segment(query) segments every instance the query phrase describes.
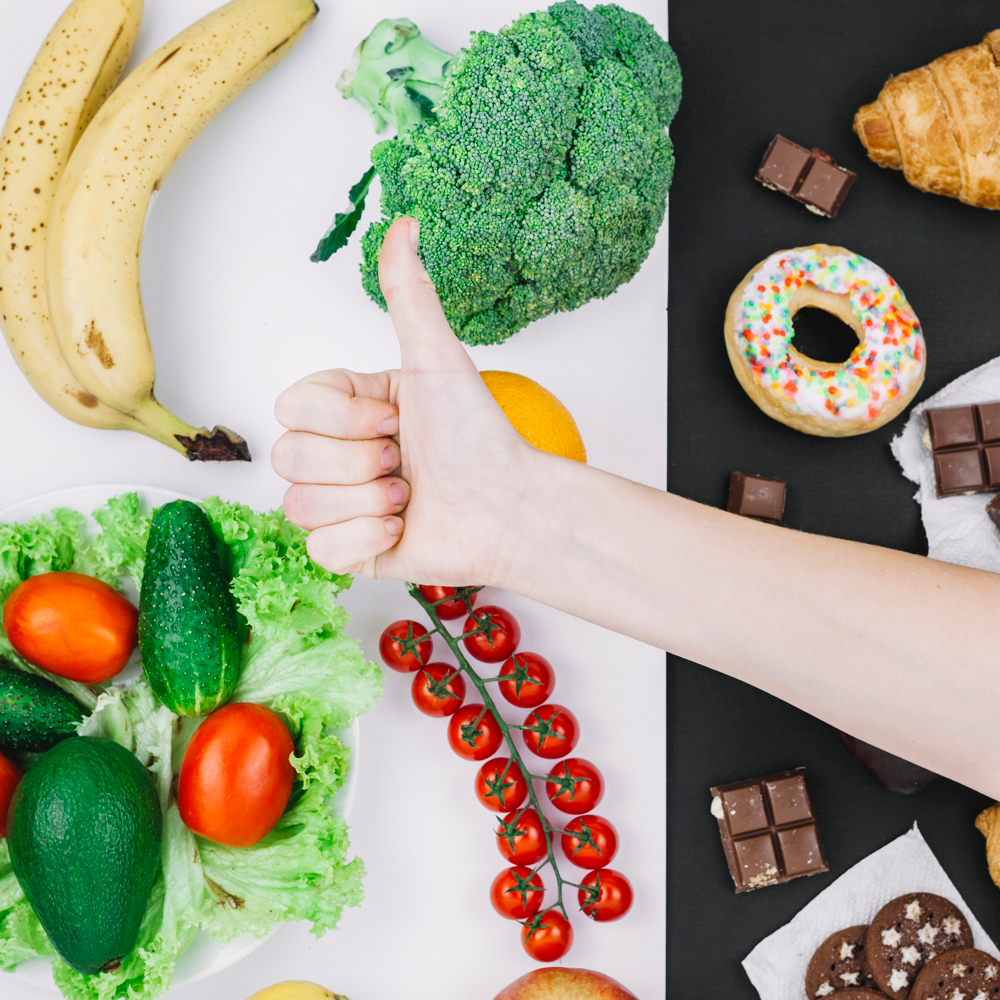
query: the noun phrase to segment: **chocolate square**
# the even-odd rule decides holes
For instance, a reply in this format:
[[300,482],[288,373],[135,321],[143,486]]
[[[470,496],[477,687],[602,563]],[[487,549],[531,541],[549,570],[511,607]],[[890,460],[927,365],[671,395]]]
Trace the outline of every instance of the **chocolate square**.
[[800,774],[765,783],[774,823],[780,825],[809,820],[813,816],[804,778]]
[[937,453],[934,458],[938,489],[938,496],[942,497],[982,491],[986,486],[979,448]]
[[975,445],[978,440],[974,411],[971,406],[926,411],[926,415],[933,450]]
[[985,448],[983,452],[986,466],[986,483],[989,488],[993,488],[1000,489],[1000,445]]
[[786,496],[786,484],[782,481],[734,471],[731,476],[727,510],[730,512],[775,524],[780,524],[782,520]]
[[818,839],[816,826],[812,824],[778,831],[777,836],[785,873],[789,876],[808,874],[827,868]]
[[978,414],[982,435],[983,442],[988,443],[995,442],[1000,443],[1000,402],[981,404],[976,407]]
[[739,880],[741,885],[746,886],[764,885],[776,880],[780,873],[773,840],[769,832],[758,836],[734,842],[734,846],[739,870]]
[[769,188],[791,196],[797,188],[806,170],[813,159],[812,152],[780,135],[776,135],[772,141],[754,178]]
[[998,529],[1000,529],[1000,494],[991,500],[987,505],[986,510],[989,516]]
[[730,831],[734,834],[740,834],[768,827],[768,821],[760,787],[755,785],[728,791],[721,796]]
[[811,163],[794,197],[815,213],[831,218],[836,216],[856,178],[856,174],[817,157]]

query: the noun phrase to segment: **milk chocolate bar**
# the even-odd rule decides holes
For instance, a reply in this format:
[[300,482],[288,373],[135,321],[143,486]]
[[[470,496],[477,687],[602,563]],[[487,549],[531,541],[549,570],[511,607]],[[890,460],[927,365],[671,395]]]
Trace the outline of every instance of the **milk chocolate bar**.
[[785,505],[786,493],[786,483],[782,481],[733,471],[731,476],[727,507],[730,512],[776,524],[781,524]]
[[724,851],[737,893],[751,891],[765,886],[784,883],[798,877],[829,871],[806,783],[806,768],[799,768],[711,788],[712,799],[711,812],[717,819]]
[[829,154],[817,148],[809,150],[780,135],[775,135],[754,178],[767,187],[785,194],[804,204],[811,212],[831,218],[836,216],[857,176],[854,172],[839,166]]
[[938,498],[1000,489],[1000,402],[926,411],[928,440],[933,453]]

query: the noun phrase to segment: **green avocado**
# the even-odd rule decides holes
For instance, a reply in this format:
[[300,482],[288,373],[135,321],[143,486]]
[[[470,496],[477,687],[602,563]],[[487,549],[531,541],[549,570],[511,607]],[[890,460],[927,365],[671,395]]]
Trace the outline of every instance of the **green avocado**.
[[188,501],[175,501],[160,508],[154,516],[147,545],[140,603],[138,638],[146,678],[159,699],[179,716],[205,716],[228,700],[238,681],[242,666],[242,646],[240,621],[212,527],[202,508]]
[[28,901],[59,955],[75,970],[87,974],[117,969],[135,944],[153,884],[159,871],[162,830],[161,808],[151,778],[137,758],[119,744],[76,735],[61,742],[42,756],[23,778],[11,803],[8,824],[8,842],[13,871]]
[[6,750],[36,752],[45,751],[77,732],[77,726],[86,713],[83,707],[54,684],[43,678],[16,668],[0,655],[0,748]]

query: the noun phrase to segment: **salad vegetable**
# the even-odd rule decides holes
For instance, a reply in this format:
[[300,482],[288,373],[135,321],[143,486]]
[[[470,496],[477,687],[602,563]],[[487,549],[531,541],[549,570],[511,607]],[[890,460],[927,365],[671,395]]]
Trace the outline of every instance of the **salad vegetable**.
[[[365,662],[358,644],[343,632],[349,616],[333,599],[350,584],[350,578],[327,573],[308,558],[304,532],[290,524],[281,512],[257,513],[245,506],[212,498],[201,503],[219,546],[238,611],[250,628],[242,653],[242,671],[231,700],[262,705],[281,716],[294,739],[294,784],[289,804],[272,831],[252,848],[231,847],[201,839],[185,826],[170,788],[198,720],[180,718],[160,702],[145,680],[96,688],[59,677],[50,678],[87,710],[78,734],[114,741],[129,750],[150,770],[163,815],[161,868],[150,893],[135,945],[116,971],[84,975],[53,959],[55,981],[68,1000],[147,1000],[170,988],[175,961],[202,929],[224,942],[246,933],[263,936],[282,921],[310,921],[317,937],[337,925],[343,907],[361,903],[364,866],[359,858],[349,859],[347,824],[331,813],[330,802],[348,774],[349,753],[332,732],[369,710],[381,693],[381,671]],[[0,603],[29,577],[49,572],[80,572],[116,587],[125,576],[141,590],[151,518],[141,510],[137,494],[125,494],[93,512],[100,531],[91,538],[84,515],[64,509],[22,524],[0,524]],[[0,969],[10,970],[25,959],[53,954],[53,949],[13,874],[6,840],[0,840]],[[0,653],[26,673],[40,674],[0,633]]]

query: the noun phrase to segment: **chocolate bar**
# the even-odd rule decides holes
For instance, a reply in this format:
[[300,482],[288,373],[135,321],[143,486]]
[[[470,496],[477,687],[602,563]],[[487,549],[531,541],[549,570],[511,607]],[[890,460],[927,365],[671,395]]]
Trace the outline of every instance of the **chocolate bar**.
[[926,411],[928,433],[926,442],[932,450],[939,498],[1000,489],[1000,402]]
[[767,187],[785,194],[804,204],[811,212],[831,218],[836,216],[857,176],[854,172],[839,166],[829,154],[817,148],[809,150],[779,135],[775,135],[754,178]]
[[834,729],[838,736],[853,756],[866,768],[881,787],[888,791],[903,794],[912,794],[922,789],[932,781],[939,777],[936,773],[869,744],[839,730]]
[[989,516],[1000,531],[1000,493],[987,504],[986,510]]
[[782,481],[733,471],[731,476],[727,508],[729,512],[776,524],[781,524],[786,498],[786,483]]
[[798,877],[829,871],[806,784],[806,768],[799,768],[711,788],[712,799],[711,812],[717,819],[727,862],[738,893],[787,882]]

